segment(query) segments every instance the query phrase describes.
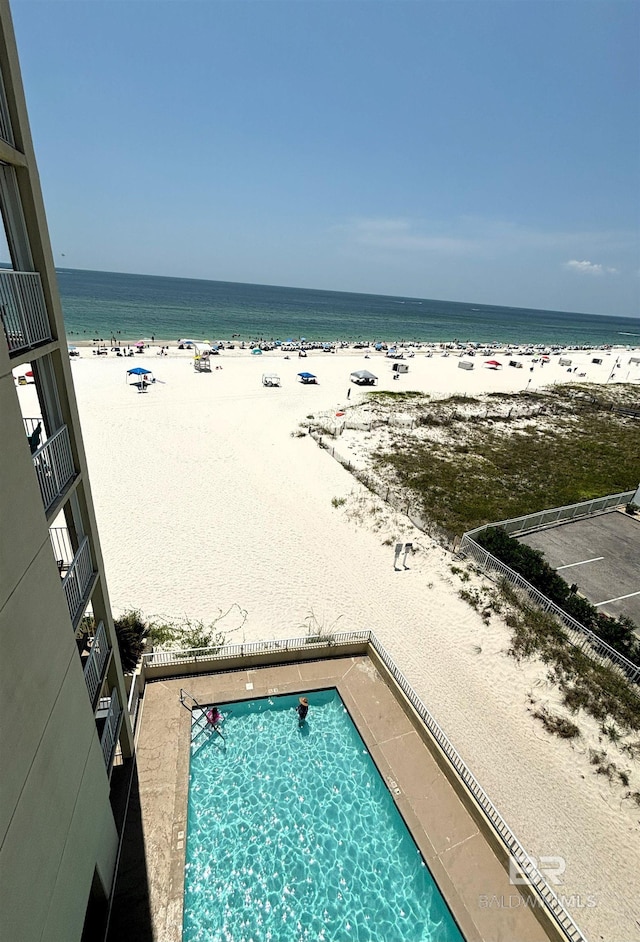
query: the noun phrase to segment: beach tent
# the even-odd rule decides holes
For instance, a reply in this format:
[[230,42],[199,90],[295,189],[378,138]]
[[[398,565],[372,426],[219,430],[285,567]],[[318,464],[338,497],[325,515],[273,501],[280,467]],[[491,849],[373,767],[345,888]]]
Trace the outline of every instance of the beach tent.
[[251,351],[253,355],[262,355],[262,351],[263,352],[260,348],[256,347]]
[[377,376],[366,370],[358,370],[360,371],[355,371],[350,374],[350,380],[358,385],[375,385],[377,382]]
[[303,384],[317,384],[317,378],[315,375],[305,371],[297,374]]
[[146,392],[146,387],[155,381],[151,371],[142,367],[137,367],[127,371],[127,380],[129,384],[137,387],[139,392]]

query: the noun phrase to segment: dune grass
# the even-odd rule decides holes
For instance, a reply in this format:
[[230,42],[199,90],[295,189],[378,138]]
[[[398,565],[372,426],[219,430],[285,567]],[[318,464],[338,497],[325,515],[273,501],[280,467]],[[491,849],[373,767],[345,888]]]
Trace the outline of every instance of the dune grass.
[[[397,434],[391,448],[380,449],[375,456],[377,472],[390,474],[400,488],[412,492],[428,517],[450,534],[459,534],[482,524],[631,489],[637,487],[640,421],[606,410],[584,398],[576,398],[576,391],[561,386],[539,393],[487,396],[477,399],[455,398],[437,401],[415,397],[411,403],[416,426],[423,434]],[[632,386],[626,401],[635,406],[638,390]]]

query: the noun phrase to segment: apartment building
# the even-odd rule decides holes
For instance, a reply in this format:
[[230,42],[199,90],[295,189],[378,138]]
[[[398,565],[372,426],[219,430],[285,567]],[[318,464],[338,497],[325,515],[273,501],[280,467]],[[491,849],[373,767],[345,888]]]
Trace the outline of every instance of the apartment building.
[[127,704],[127,688],[116,643],[94,513],[55,271],[25,102],[9,4],[0,0],[0,206],[12,269],[0,271],[0,936],[13,942],[63,942],[99,938],[113,884],[119,845],[119,828],[114,811],[114,781],[133,753],[133,736]]

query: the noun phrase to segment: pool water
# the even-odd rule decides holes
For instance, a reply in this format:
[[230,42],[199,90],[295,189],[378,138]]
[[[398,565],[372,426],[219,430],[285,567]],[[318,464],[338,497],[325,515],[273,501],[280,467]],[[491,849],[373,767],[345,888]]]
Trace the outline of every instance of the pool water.
[[194,712],[190,774],[184,902],[183,942],[424,942],[463,942],[462,937],[406,826],[336,690],[307,693],[310,705],[306,724],[298,727],[297,696],[274,697],[217,706],[225,716],[222,739]]

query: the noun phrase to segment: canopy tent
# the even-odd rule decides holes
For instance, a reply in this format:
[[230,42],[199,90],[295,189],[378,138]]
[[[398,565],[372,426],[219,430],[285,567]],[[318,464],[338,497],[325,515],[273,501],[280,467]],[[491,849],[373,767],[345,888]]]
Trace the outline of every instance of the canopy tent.
[[136,367],[127,371],[127,380],[129,384],[137,387],[139,392],[146,392],[147,386],[155,382],[155,380],[151,371],[142,367]]
[[350,380],[358,385],[376,385],[378,377],[366,370],[358,370],[360,371],[355,371],[350,374]]
[[305,371],[297,374],[303,384],[317,384],[317,378],[315,375]]

